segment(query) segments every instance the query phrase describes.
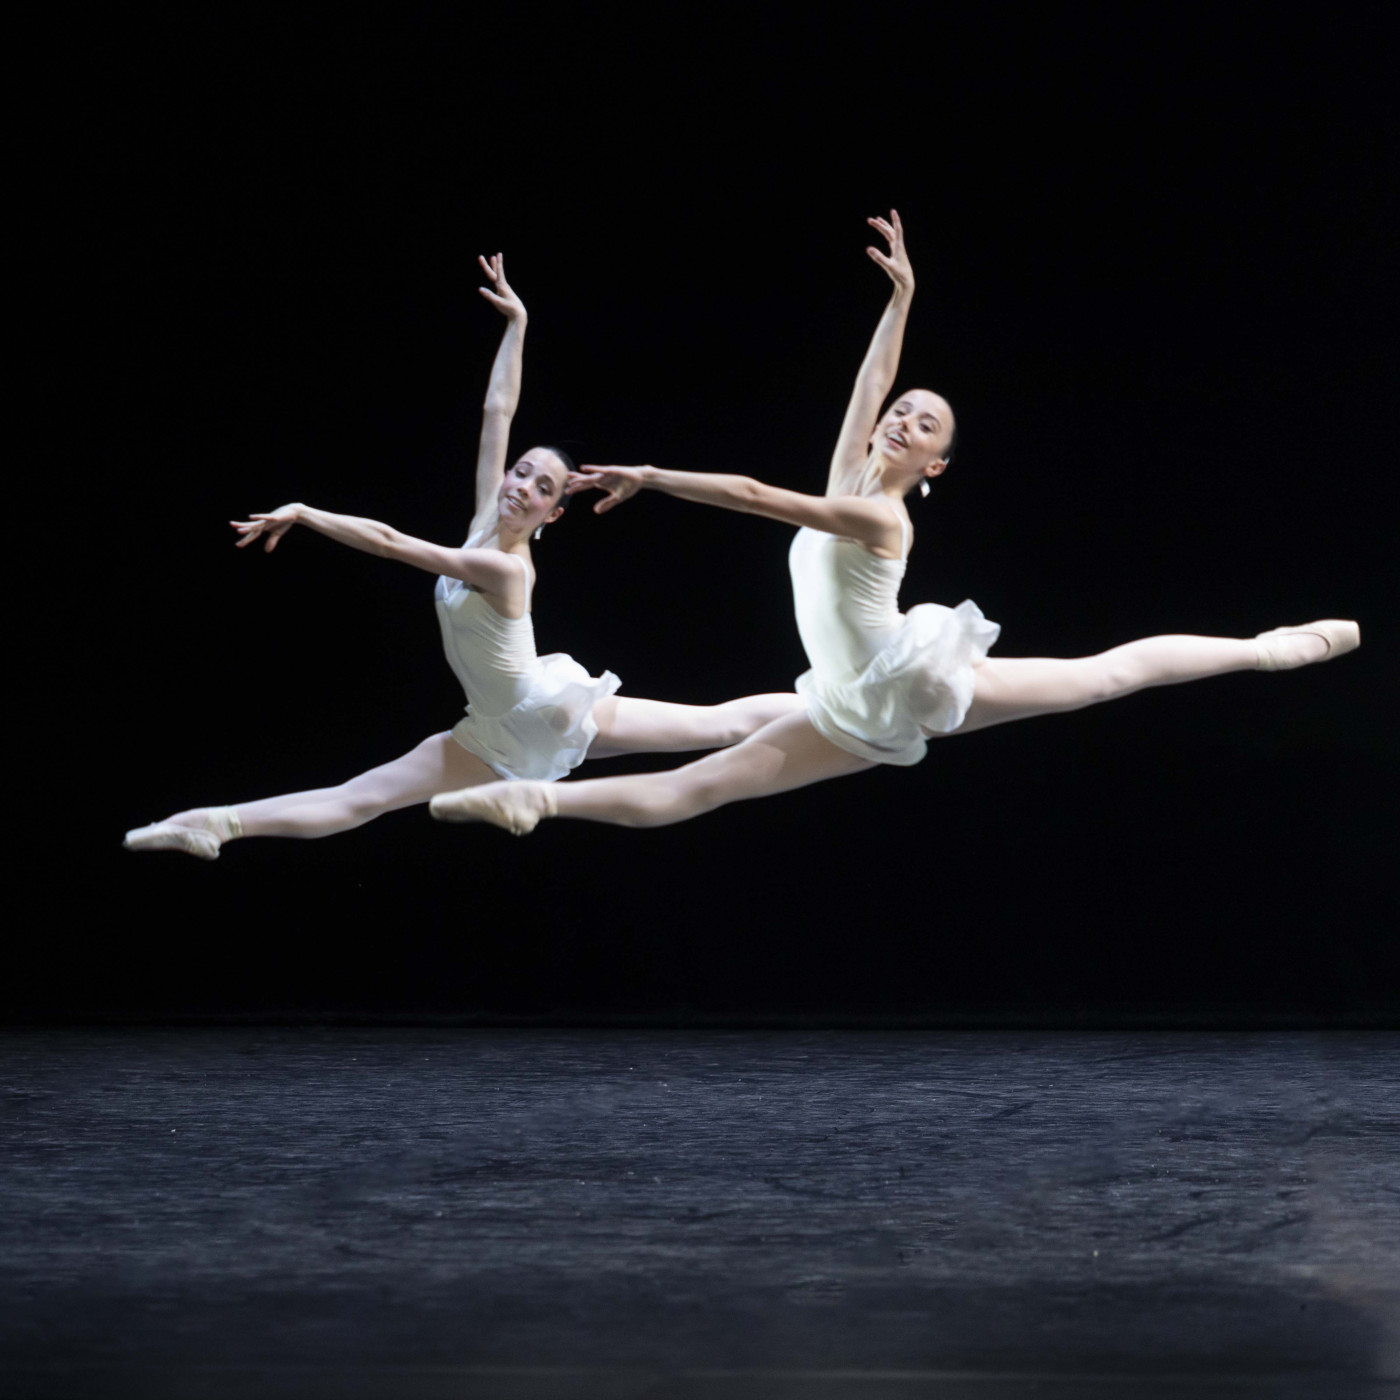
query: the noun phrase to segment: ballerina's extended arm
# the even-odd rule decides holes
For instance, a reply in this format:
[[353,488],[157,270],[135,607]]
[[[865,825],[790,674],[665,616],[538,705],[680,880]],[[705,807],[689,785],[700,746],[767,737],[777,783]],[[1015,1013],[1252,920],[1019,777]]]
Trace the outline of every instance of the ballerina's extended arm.
[[643,489],[655,490],[686,500],[765,517],[859,541],[878,554],[899,557],[900,533],[898,520],[885,500],[846,495],[819,497],[775,487],[747,476],[670,470],[649,466],[585,466],[571,478],[571,491],[597,488],[606,494],[595,506],[595,513],[604,513]]
[[520,398],[523,364],[523,343],[528,318],[523,302],[506,281],[502,254],[498,254],[488,261],[483,257],[477,258],[491,285],[480,287],[478,291],[507,317],[507,323],[493,365],[483,406],[482,426],[478,449],[473,534],[494,514],[507,459],[509,432]]
[[236,547],[244,548],[263,537],[265,551],[271,553],[293,525],[302,525],[350,547],[385,558],[393,559],[428,572],[463,580],[483,594],[499,596],[513,603],[515,591],[520,591],[523,605],[524,572],[511,562],[511,557],[499,550],[441,546],[405,534],[377,520],[328,512],[299,503],[291,503],[268,513],[253,514],[249,521],[229,523],[241,535]]

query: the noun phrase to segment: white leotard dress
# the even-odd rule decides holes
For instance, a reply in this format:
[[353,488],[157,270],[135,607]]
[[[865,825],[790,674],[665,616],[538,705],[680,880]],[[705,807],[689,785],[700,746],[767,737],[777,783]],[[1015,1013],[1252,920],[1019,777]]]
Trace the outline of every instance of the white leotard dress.
[[[917,764],[926,754],[926,733],[950,733],[961,724],[974,695],[973,662],[983,659],[1000,634],[999,624],[988,621],[974,603],[966,600],[954,608],[924,603],[901,615],[897,599],[907,562],[879,558],[855,541],[802,527],[793,542],[790,557],[796,619],[811,668],[795,681],[814,727],[833,744],[868,761],[903,766]],[[902,551],[907,557],[907,528],[901,519]]]
[[460,580],[440,575],[435,589],[435,603],[447,659],[468,697],[467,714],[451,731],[452,738],[506,779],[558,780],[582,762],[598,730],[591,710],[600,699],[617,691],[621,681],[610,671],[594,679],[570,656],[560,653],[537,657],[530,613],[512,620],[496,612],[482,595]]

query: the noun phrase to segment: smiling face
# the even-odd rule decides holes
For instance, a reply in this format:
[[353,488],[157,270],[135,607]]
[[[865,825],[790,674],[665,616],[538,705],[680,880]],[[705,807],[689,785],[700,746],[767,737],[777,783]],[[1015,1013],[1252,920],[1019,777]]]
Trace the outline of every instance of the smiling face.
[[506,470],[498,493],[498,507],[501,520],[520,534],[529,535],[542,525],[557,519],[563,509],[563,490],[568,476],[564,463],[550,449],[537,447],[529,450]]
[[946,455],[951,445],[955,426],[951,408],[941,396],[929,390],[915,389],[902,393],[879,420],[872,438],[872,448],[888,461],[908,473],[911,485],[917,479],[939,474],[946,465]]

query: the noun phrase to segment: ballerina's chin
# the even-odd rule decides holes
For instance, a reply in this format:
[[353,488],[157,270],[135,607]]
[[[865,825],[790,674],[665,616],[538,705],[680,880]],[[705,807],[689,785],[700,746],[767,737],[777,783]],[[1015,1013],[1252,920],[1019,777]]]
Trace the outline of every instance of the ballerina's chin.
[[534,447],[506,467],[509,428],[519,400],[526,314],[497,257],[480,262],[489,284],[480,290],[507,318],[486,396],[477,466],[475,514],[466,544],[456,549],[413,538],[377,521],[326,512],[297,502],[234,524],[242,548],[261,538],[269,552],[298,524],[344,544],[439,575],[434,596],[447,658],[469,698],[466,716],[449,732],[431,735],[407,754],[338,785],[228,806],[192,808],[127,834],[125,845],[134,850],[174,850],[212,860],[231,839],[250,836],[320,837],[359,826],[386,812],[426,801],[437,793],[505,779],[558,780],[587,758],[637,752],[681,752],[733,744],[781,715],[800,710],[802,701],[793,693],[749,696],[713,706],[691,706],[615,695],[620,682],[610,671],[596,678],[566,654],[537,655],[531,610],[535,578],[530,542],[563,513],[571,462],[558,448]]
[[603,513],[643,488],[799,526],[790,554],[795,613],[810,668],[796,683],[805,709],[777,718],[735,746],[669,772],[548,785],[528,782],[498,782],[433,797],[429,810],[441,821],[487,821],[524,835],[546,817],[570,817],[634,826],[680,822],[733,801],[766,796],[883,764],[911,765],[925,757],[928,740],[1116,699],[1147,687],[1181,683],[1243,670],[1284,670],[1335,658],[1360,645],[1355,621],[1324,620],[1243,639],[1181,635],[1142,638],[1094,656],[1071,659],[990,656],[1000,629],[967,600],[955,608],[923,603],[902,615],[896,600],[913,534],[905,499],[946,471],[957,428],[948,401],[930,390],[908,389],[881,412],[896,375],[914,282],[899,215],[869,220],[888,246],[866,251],[891,279],[893,289],[859,372],[822,497],[779,489],[747,477],[635,467],[584,467],[572,485],[605,493],[594,509]]

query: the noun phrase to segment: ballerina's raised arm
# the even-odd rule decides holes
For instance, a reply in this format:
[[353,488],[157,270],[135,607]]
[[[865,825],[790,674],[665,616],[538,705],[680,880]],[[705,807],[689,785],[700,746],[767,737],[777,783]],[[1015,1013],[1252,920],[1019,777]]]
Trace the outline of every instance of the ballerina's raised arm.
[[873,216],[866,221],[889,242],[888,254],[872,246],[866,248],[867,255],[887,272],[893,285],[890,300],[876,328],[856,379],[830,465],[827,495],[853,492],[870,458],[870,447],[882,404],[893,389],[900,362],[904,332],[915,287],[914,272],[905,246],[903,226],[897,210],[892,209],[889,220]]
[[478,255],[478,261],[491,286],[478,287],[479,294],[500,310],[508,321],[493,364],[484,401],[477,460],[472,535],[489,524],[496,511],[497,499],[507,463],[510,430],[520,397],[523,371],[523,343],[528,321],[526,307],[505,278],[503,254],[498,253],[489,260]]
[[889,253],[870,247],[865,251],[890,277],[893,289],[860,367],[831,462],[825,497],[795,492],[740,475],[675,471],[649,465],[632,467],[586,465],[570,477],[570,493],[594,488],[604,493],[593,509],[601,515],[643,489],[656,490],[686,500],[754,514],[857,541],[878,557],[898,560],[907,554],[909,523],[902,499],[915,481],[932,479],[947,469],[946,450],[953,434],[953,415],[945,400],[925,389],[904,394],[882,418],[879,412],[897,374],[914,281],[899,214],[892,209],[890,217],[867,220],[888,241]]

